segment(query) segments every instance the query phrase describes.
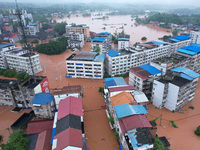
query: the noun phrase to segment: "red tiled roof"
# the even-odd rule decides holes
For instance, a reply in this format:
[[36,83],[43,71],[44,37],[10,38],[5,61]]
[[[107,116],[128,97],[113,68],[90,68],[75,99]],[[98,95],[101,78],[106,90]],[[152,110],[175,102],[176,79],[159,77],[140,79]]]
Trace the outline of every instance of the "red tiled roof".
[[53,127],[53,120],[43,120],[41,121],[34,121],[29,123],[27,129],[27,135],[31,134],[40,133],[46,130],[54,128]]
[[83,148],[82,133],[82,131],[80,130],[75,129],[71,128],[67,128],[69,129],[65,130],[62,132],[58,134],[53,138],[56,139],[57,139],[57,147],[53,150],[60,150],[65,148],[69,146],[80,147],[78,148]]
[[137,77],[138,76],[143,80],[149,79],[148,78],[151,74],[145,70],[139,67],[132,67],[134,68],[130,68],[130,72],[134,73]]
[[152,127],[145,115],[134,115],[127,117],[123,118],[120,122],[120,126],[122,129],[123,134],[124,134],[128,131],[133,129],[147,127]]
[[52,129],[51,129],[44,131],[39,134],[38,137],[37,142],[35,148],[35,150],[51,150],[51,146],[50,142],[51,144]]
[[11,39],[19,35],[19,33],[12,33],[10,37],[8,38],[12,38]]
[[76,97],[70,96],[64,99],[59,102],[58,115],[58,120],[70,114],[76,115],[79,116],[83,116],[83,110],[82,103],[82,99]]
[[54,95],[68,94],[73,93],[81,93],[82,87],[79,85],[75,85],[73,86],[65,86],[61,89],[54,89],[53,92]]
[[129,90],[134,90],[134,86],[121,86],[117,87],[110,87],[108,88],[110,92],[124,91]]

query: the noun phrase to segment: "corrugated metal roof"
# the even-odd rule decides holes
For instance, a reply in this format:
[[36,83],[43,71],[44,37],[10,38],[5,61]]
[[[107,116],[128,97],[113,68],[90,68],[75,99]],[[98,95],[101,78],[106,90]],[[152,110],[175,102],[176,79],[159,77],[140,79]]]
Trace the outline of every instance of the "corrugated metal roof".
[[190,55],[194,55],[198,53],[196,52],[195,52],[188,50],[180,48],[177,50],[177,51],[181,53],[184,53]]
[[104,81],[105,87],[107,88],[112,86],[116,86],[117,85],[114,80],[110,80],[108,81]]
[[115,82],[118,86],[123,85],[127,85],[127,84],[123,78],[124,77],[115,77],[113,78]]
[[127,85],[127,84],[123,78],[124,77],[114,77],[112,78],[105,78],[104,85],[105,83],[106,88],[113,86],[122,86]]
[[147,101],[149,101],[146,96],[143,92],[135,91],[134,92],[134,97],[137,103],[149,102]]
[[101,55],[97,55],[94,59],[95,62],[103,62],[105,59],[106,55],[104,54],[99,54]]
[[90,61],[94,60],[94,59],[97,54],[96,52],[80,52],[78,53],[71,59],[76,60],[92,60]]
[[151,40],[153,41],[149,41],[151,42],[155,45],[158,45],[169,44],[169,43],[161,41],[155,40]]
[[181,67],[176,67],[178,68],[174,68],[170,70],[177,72],[181,72],[193,78],[198,78],[200,75],[197,73],[187,68]]
[[2,44],[1,46],[0,44],[0,49],[11,46],[14,46],[16,44]]
[[147,64],[145,65],[138,66],[141,68],[145,70],[151,74],[153,75],[157,74],[162,73],[161,71],[154,67],[150,65]]
[[178,36],[172,37],[169,39],[173,40],[176,39],[174,40],[182,41],[186,40],[191,39],[191,37],[182,35]]
[[181,49],[184,49],[189,50],[194,52],[198,52],[199,54],[200,50],[200,45],[198,44],[195,45],[182,47]]
[[148,78],[151,74],[145,70],[139,67],[132,67],[134,68],[130,68],[129,71],[130,72],[131,72],[138,76],[143,80],[149,79]]
[[8,40],[10,38],[8,37],[4,37],[3,40]]
[[189,76],[184,73],[180,73],[180,77],[184,78],[191,81],[194,79],[193,77]]
[[109,91],[112,92],[123,91],[130,90],[134,90],[135,89],[134,86],[121,86],[119,87],[109,87]]
[[54,97],[52,94],[53,93],[38,93],[37,95],[36,93],[32,101],[32,104],[46,105],[47,103],[51,103]]
[[94,42],[102,42],[107,38],[98,37],[93,38],[91,41]]
[[111,57],[119,56],[120,54],[120,52],[118,51],[116,51],[112,49],[110,50],[109,51],[108,49],[107,54]]
[[127,38],[118,38],[118,41],[129,41],[131,39]]
[[107,35],[111,35],[111,33],[107,32],[100,32],[99,34],[101,35],[106,34]]
[[118,118],[121,118],[133,115],[140,114],[146,114],[148,113],[144,107],[143,105],[129,105],[127,102],[126,104],[118,105],[119,106],[114,106],[114,108]]

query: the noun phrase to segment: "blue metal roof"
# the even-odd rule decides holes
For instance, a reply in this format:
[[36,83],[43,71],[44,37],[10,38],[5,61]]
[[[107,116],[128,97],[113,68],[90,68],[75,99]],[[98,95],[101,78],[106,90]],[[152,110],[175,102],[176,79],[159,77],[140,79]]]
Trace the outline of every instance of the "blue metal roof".
[[105,83],[106,88],[110,87],[111,86],[122,86],[127,85],[127,84],[123,78],[124,77],[115,77],[111,78],[105,78],[104,85]]
[[199,45],[195,45],[193,44],[192,46],[188,46],[182,47],[182,49],[191,50],[189,51],[198,52],[199,54],[200,50],[200,45],[198,44]]
[[118,51],[116,51],[112,49],[110,50],[109,51],[108,49],[107,54],[111,57],[119,56],[120,54],[120,52]]
[[112,33],[106,32],[101,32],[98,34],[102,35],[106,34],[109,35]]
[[196,52],[192,52],[194,51],[187,50],[180,48],[176,51],[190,55],[194,55],[198,53]]
[[2,44],[1,46],[0,44],[0,49],[11,46],[14,46],[16,44]]
[[118,41],[129,41],[131,39],[127,38],[118,38]]
[[162,73],[161,71],[154,67],[147,64],[139,66],[137,66],[145,70],[151,74],[153,75],[157,74]]
[[105,59],[106,55],[105,54],[101,54],[96,56],[95,57],[93,61],[98,62],[103,62]]
[[190,35],[190,33],[181,33],[181,35]]
[[107,38],[98,37],[96,37],[91,40],[94,42],[102,42]]
[[151,42],[155,45],[158,45],[169,44],[166,42],[153,40],[151,41],[149,42]]
[[187,68],[182,67],[179,67],[171,69],[173,71],[183,73],[193,78],[198,78],[200,75],[200,74],[197,73]]
[[52,132],[51,143],[52,144],[53,144],[53,140],[55,135],[56,129],[57,128],[53,128]]
[[36,93],[32,101],[32,104],[46,105],[47,103],[51,103],[54,97],[53,97],[52,93],[38,93],[37,95]]
[[8,40],[10,38],[8,37],[4,37],[3,40]]
[[193,77],[189,76],[188,75],[184,73],[180,73],[180,77],[184,78],[191,81],[194,79]]
[[119,106],[114,106],[115,111],[118,118],[121,118],[133,115],[140,114],[146,114],[148,113],[143,105],[131,105],[127,103],[126,104],[118,105]]
[[29,26],[38,26],[35,24],[29,24]]
[[172,37],[169,39],[176,42],[187,40],[192,38],[191,37],[182,35],[178,36]]

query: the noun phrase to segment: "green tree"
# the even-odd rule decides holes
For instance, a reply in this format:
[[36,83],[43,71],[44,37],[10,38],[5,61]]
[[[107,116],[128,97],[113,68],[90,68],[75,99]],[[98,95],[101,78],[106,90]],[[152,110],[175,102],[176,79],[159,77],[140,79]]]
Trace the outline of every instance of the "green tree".
[[165,149],[164,144],[160,141],[158,135],[155,139],[155,149],[158,150],[164,150]]
[[56,25],[54,29],[54,31],[58,33],[60,35],[62,35],[66,32],[65,27],[67,24],[66,22],[62,22],[60,23],[56,23]]
[[178,30],[173,30],[172,33],[173,36],[178,35],[179,30],[178,32]]
[[45,30],[49,28],[51,28],[51,26],[47,23],[46,23],[42,25],[42,29]]
[[142,37],[141,40],[147,40],[147,38],[146,37]]
[[200,136],[200,127],[199,125],[195,131],[195,134],[198,136]]
[[92,47],[93,51],[94,52],[95,52],[99,53],[100,51],[100,47],[97,45]]
[[39,42],[39,40],[37,39],[33,39],[35,40],[30,43],[34,43],[38,44]]
[[99,87],[99,92],[103,93],[104,92],[104,88],[103,87]]
[[1,146],[2,150],[27,150],[29,145],[28,146],[29,142],[29,139],[23,136],[26,134],[20,130],[16,130],[18,131],[12,133],[9,138],[9,140],[6,144],[2,144]]

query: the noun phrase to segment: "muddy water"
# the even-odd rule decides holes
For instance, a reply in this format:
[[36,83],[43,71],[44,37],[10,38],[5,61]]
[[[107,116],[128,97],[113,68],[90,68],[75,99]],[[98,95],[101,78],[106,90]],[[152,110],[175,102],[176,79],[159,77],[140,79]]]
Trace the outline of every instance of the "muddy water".
[[[94,19],[98,17],[104,17],[102,16],[94,16],[94,13],[92,13],[91,17],[84,17],[80,14],[74,14],[69,17],[65,17],[62,19],[56,19],[58,23],[59,22],[65,21],[69,24],[73,23],[80,24],[85,24],[89,26],[90,27],[90,31],[97,32],[104,32],[104,31],[112,33],[112,34],[117,32],[118,33],[122,32],[123,28],[124,29],[125,33],[130,35],[130,44],[132,45],[136,42],[142,42],[141,39],[143,36],[147,37],[148,41],[153,40],[158,40],[158,37],[163,37],[163,35],[170,35],[171,33],[166,31],[168,30],[166,29],[154,26],[150,26],[150,25],[147,26],[143,25],[139,25],[137,26],[136,27],[134,18],[133,18],[129,15],[125,15],[117,16],[119,15],[113,16],[109,16],[109,18],[107,19]],[[105,27],[107,29],[102,29]]]

